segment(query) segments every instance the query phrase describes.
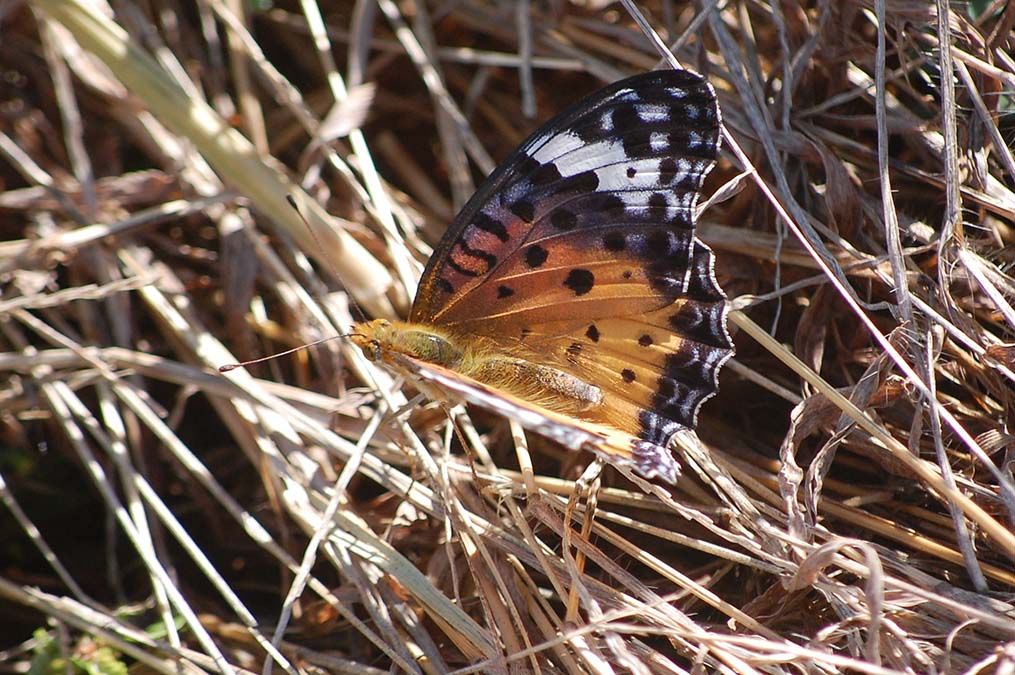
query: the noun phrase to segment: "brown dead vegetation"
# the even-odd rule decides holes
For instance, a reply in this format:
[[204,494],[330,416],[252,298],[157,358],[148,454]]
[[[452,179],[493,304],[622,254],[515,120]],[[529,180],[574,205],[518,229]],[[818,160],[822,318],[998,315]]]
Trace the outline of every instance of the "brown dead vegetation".
[[[0,369],[0,493],[5,503],[0,525],[0,661],[15,670],[31,660],[60,672],[39,644],[110,671],[116,663],[163,672],[335,672],[1006,672],[1015,660],[1015,485],[1012,449],[1015,211],[1013,6],[1004,2],[673,2],[370,1],[311,4],[117,3],[103,11],[80,0],[7,3],[0,15]],[[345,332],[357,315],[404,317],[423,261],[475,184],[543,119],[606,82],[666,63],[636,19],[639,12],[681,63],[703,73],[718,90],[727,135],[699,232],[717,253],[718,278],[733,301],[737,354],[698,423],[703,446],[681,452],[685,477],[671,490],[611,470],[576,483],[591,458],[567,453],[482,411],[447,410],[372,367],[342,339],[222,375],[217,368]],[[286,194],[300,201],[309,226],[285,203]]]

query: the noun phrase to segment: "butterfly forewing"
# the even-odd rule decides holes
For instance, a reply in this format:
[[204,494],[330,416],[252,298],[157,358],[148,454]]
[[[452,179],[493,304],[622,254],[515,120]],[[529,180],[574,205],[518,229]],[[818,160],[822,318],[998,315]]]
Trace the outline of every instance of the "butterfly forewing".
[[[612,260],[623,246],[636,256],[656,250],[663,236],[682,250],[673,250],[673,258],[688,250],[693,228],[693,206],[705,175],[714,163],[718,145],[718,113],[713,90],[700,76],[686,71],[658,71],[629,78],[597,92],[545,124],[486,180],[456,219],[427,265],[412,311],[412,321],[446,324],[474,316],[478,306],[471,294],[481,285],[503,298],[515,288],[499,289],[498,280],[519,263],[518,274],[568,264],[549,255],[563,250],[560,239],[567,239],[570,249]],[[533,289],[544,288],[537,274],[529,277]],[[669,275],[668,260],[660,259],[657,266]]]
[[716,161],[719,142],[719,114],[713,90],[699,75],[685,71],[658,71],[623,80],[594,94],[541,127],[483,184],[458,217],[426,267],[412,312],[412,321],[444,327],[456,335],[481,336],[511,354],[558,368],[602,389],[607,405],[588,414],[588,420],[610,424],[652,444],[663,445],[678,428],[692,426],[699,404],[715,392],[717,373],[733,347],[725,326],[726,300],[713,275],[711,250],[694,237],[695,205],[705,177]]

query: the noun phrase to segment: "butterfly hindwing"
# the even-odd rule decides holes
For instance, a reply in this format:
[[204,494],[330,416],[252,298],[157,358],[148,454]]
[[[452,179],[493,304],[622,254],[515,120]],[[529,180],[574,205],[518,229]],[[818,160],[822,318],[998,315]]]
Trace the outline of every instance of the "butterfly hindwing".
[[633,467],[645,478],[659,477],[671,484],[675,483],[680,471],[669,450],[660,444],[632,442],[630,436],[611,425],[585,422],[544,408],[535,407],[528,401],[433,363],[428,363],[400,354],[394,354],[393,360],[398,369],[419,381],[436,384],[442,390],[457,398],[512,418],[525,427],[557,442],[571,450],[592,452],[616,464]]

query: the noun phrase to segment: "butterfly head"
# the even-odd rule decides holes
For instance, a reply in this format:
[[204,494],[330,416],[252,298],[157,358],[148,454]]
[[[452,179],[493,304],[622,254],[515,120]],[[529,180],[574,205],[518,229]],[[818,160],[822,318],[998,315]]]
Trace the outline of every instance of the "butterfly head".
[[382,339],[387,326],[391,323],[386,320],[381,319],[373,321],[355,324],[347,337],[361,350],[368,360],[376,362],[382,360],[382,353],[385,343]]

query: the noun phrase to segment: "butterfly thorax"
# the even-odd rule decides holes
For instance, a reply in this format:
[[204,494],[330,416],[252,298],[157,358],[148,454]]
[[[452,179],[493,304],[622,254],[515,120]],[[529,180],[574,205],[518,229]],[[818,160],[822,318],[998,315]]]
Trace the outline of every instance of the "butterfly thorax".
[[378,319],[368,322],[356,324],[350,338],[371,361],[381,361],[396,365],[390,357],[396,354],[402,354],[452,369],[458,369],[466,358],[465,350],[457,345],[454,337],[435,328],[403,322],[394,322],[384,319]]
[[383,362],[405,372],[402,361],[404,357],[439,365],[562,414],[576,414],[601,408],[604,398],[602,390],[575,375],[539,362],[535,354],[522,357],[506,356],[496,344],[480,336],[459,336],[431,325],[388,321],[381,319],[355,325],[350,338],[370,360]]

